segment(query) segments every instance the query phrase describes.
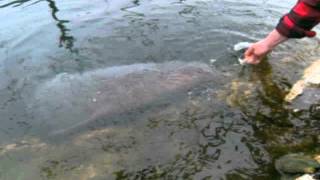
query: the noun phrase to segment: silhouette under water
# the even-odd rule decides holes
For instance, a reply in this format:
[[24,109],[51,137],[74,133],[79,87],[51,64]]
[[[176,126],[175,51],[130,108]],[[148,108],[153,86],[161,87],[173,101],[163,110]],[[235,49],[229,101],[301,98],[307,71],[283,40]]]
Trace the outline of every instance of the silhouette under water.
[[232,49],[234,44],[245,41],[255,41],[263,37],[275,26],[277,21],[295,2],[288,0],[245,0],[241,1],[231,0],[208,1],[198,0],[96,0],[90,1],[68,0],[13,1],[3,0],[0,4],[0,156],[0,179],[228,179],[279,179],[280,175],[273,166],[276,158],[289,153],[319,154],[319,128],[318,103],[310,101],[311,108],[298,108],[282,101],[293,83],[300,79],[303,69],[319,56],[317,39],[305,39],[298,41],[289,41],[278,48],[258,66],[240,66]]

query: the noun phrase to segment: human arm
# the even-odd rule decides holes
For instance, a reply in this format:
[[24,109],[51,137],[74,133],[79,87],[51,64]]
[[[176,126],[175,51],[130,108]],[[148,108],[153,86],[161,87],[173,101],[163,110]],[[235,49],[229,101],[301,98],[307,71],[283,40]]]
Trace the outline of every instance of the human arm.
[[314,37],[317,34],[313,31],[310,30],[319,23],[320,19],[320,0],[300,0],[293,8],[290,12],[282,17],[279,22],[276,28],[265,38],[253,44],[248,49],[245,53],[245,57],[246,63],[253,64],[258,64],[264,56],[265,56],[271,51],[278,45],[290,38]]
[[256,64],[260,63],[261,59],[265,56],[273,49],[279,44],[287,40],[288,38],[279,33],[277,30],[273,30],[267,37],[251,45],[245,53],[244,56],[245,62],[249,64]]

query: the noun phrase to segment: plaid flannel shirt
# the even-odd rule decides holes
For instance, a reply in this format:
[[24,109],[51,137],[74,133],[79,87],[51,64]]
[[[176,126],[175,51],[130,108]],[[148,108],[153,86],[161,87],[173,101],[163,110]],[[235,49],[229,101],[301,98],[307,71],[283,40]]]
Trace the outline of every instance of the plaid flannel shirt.
[[289,38],[302,38],[307,36],[308,37],[313,37],[317,34],[313,31],[311,31],[313,27],[317,25],[320,21],[320,0],[299,0],[298,2],[289,13],[283,16],[280,20],[276,28],[279,33]]

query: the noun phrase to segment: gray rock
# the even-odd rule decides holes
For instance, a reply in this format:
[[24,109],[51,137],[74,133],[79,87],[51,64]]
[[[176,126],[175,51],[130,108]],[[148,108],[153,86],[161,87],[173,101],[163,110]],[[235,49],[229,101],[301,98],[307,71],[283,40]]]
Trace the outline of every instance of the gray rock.
[[316,169],[320,168],[320,164],[315,160],[310,157],[297,154],[290,154],[282,157],[276,161],[275,166],[279,173],[284,174],[304,174],[306,173],[311,174],[316,172]]

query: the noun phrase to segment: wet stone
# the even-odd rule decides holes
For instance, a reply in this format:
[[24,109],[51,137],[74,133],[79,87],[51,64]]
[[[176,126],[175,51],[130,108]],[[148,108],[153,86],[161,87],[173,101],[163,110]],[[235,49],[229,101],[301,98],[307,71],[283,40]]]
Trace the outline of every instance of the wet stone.
[[314,179],[319,180],[320,178],[320,171],[319,171],[313,175],[313,177]]
[[320,119],[320,104],[313,104],[315,105],[311,105],[310,110],[309,108],[310,115],[311,117],[316,119]]
[[320,155],[316,155],[314,158],[319,164],[320,162]]
[[[319,76],[320,68],[320,60],[318,60],[314,62],[304,70],[303,77],[298,81],[294,84],[290,91],[285,98],[285,101],[289,102],[293,102],[297,97],[303,95],[301,94],[305,94],[306,89],[312,88],[316,87],[317,91],[320,83],[320,74]],[[309,99],[307,98],[311,95],[307,95],[306,98]]]
[[304,173],[310,174],[314,173],[320,168],[320,164],[317,161],[310,157],[302,155],[296,154],[288,154],[290,155],[286,155],[277,160],[275,166],[279,173],[284,174],[306,174]]
[[303,94],[301,95],[293,101],[292,101],[290,106],[301,110],[305,110],[309,111],[311,117],[320,117],[320,106],[319,108],[320,104],[319,88],[310,87],[306,87],[308,88],[305,88]]
[[310,174],[306,174],[302,176],[297,178],[296,180],[314,180],[313,176],[309,175]]

